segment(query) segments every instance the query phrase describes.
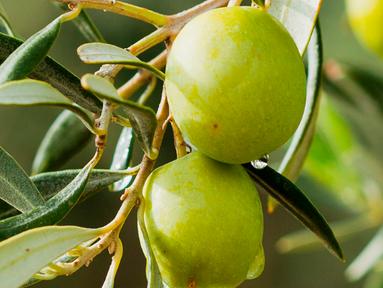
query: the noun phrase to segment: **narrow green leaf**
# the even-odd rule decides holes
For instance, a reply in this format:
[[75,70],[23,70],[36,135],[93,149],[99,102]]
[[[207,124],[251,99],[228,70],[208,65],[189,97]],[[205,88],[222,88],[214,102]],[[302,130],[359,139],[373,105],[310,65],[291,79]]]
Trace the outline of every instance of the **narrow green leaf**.
[[61,107],[71,106],[72,102],[51,86],[47,83],[40,81],[27,79],[25,80],[12,81],[5,83],[7,84],[0,85],[0,104],[4,105],[27,106],[42,105],[63,106]]
[[[113,170],[119,170],[126,169],[130,167],[133,154],[134,138],[133,130],[130,128],[123,128],[116,146],[112,162],[110,169]],[[112,185],[112,191],[120,191],[124,189],[130,185],[133,180],[133,176],[127,176],[122,180],[117,182]]]
[[[76,169],[74,170],[65,170],[53,172],[49,172],[36,175],[30,178],[40,192],[43,198],[47,201],[63,189],[79,174],[81,170]],[[117,171],[97,169],[92,171],[80,201],[83,201],[100,192],[107,190],[109,186],[118,181],[120,181],[126,177],[131,177],[124,171]],[[18,211],[3,202],[0,202],[0,220],[16,215]],[[123,188],[119,190],[120,192]]]
[[57,18],[41,30],[32,36],[14,51],[0,66],[0,85],[8,81],[17,80],[21,79],[30,74],[33,70],[44,58],[57,37],[61,26],[60,18]]
[[36,187],[32,182],[24,171],[14,159],[0,146],[0,198],[17,209],[22,212],[27,212],[36,207],[44,204],[44,200]]
[[278,171],[286,177],[293,181],[295,181],[298,177],[310,148],[315,132],[316,120],[318,115],[320,104],[320,93],[323,58],[323,53],[321,36],[319,24],[318,23],[312,37],[308,50],[308,69],[307,92],[307,96],[305,111],[299,127],[295,133],[289,148],[284,157]]
[[329,250],[331,252],[340,259],[344,260],[342,251],[331,229],[324,218],[302,191],[292,183],[292,182],[269,167],[262,169],[256,169],[250,164],[245,164],[244,166],[247,170],[250,176],[254,179],[256,183],[274,198],[284,207],[305,225],[309,229],[318,236]]
[[147,288],[165,288],[162,279],[158,266],[150,245],[150,241],[145,227],[144,220],[144,206],[143,208],[144,203],[141,203],[138,213],[137,217],[138,233],[141,247],[146,259],[146,270],[147,284]]
[[[79,15],[78,15],[76,19],[73,20],[73,23],[84,37],[87,41],[92,42],[96,41],[97,42],[106,42],[102,35],[88,14],[87,14],[83,9]],[[69,10],[68,9],[68,5],[63,3],[53,2],[52,3],[60,8],[65,11]]]
[[129,103],[129,102],[121,98],[118,94],[117,90],[113,84],[108,80],[102,77],[92,74],[85,74],[81,79],[81,84],[83,88],[91,92],[101,99],[104,100],[104,99],[114,103],[120,104]]
[[79,117],[87,128],[95,133],[93,126],[93,120],[86,110],[79,106],[75,105],[59,91],[47,83],[40,81],[28,79],[24,79],[26,80],[10,81],[4,84],[0,85],[0,105],[17,106],[36,106],[41,105],[61,107],[72,111]]
[[143,150],[150,158],[156,157],[156,152],[152,150],[152,143],[157,123],[156,116],[152,109],[138,104],[131,101],[123,100],[118,94],[114,86],[107,80],[99,76],[91,74],[87,74],[82,77],[81,81],[84,88],[94,93],[98,97],[123,106],[135,134],[135,135]]
[[304,54],[308,44],[322,5],[322,0],[272,0],[272,5],[267,11],[279,20],[286,28],[290,33],[296,44],[301,55]]
[[96,238],[101,232],[96,229],[88,229],[72,226],[65,226],[61,227],[53,226],[30,230],[0,243],[0,279],[2,279],[1,287],[13,288],[17,288],[25,283],[36,273],[67,251],[84,242]]
[[359,255],[351,264],[346,271],[346,275],[348,279],[352,281],[356,281],[360,279],[364,276],[371,270],[372,270],[379,260],[383,259],[383,229],[382,227],[369,243],[363,250]]
[[32,175],[56,169],[62,165],[83,148],[89,142],[92,137],[91,133],[82,123],[75,114],[69,111],[63,111],[56,119],[51,126],[44,137],[36,154],[32,167]]
[[2,28],[1,30],[5,32],[4,33],[11,36],[15,36],[15,34],[11,26],[6,12],[1,2],[0,3],[0,20],[1,24],[0,25]]
[[[65,188],[80,172],[81,170],[76,169],[74,170],[66,170],[51,172],[44,173],[36,175],[30,178],[39,190],[45,199],[49,199],[55,195],[61,190]],[[91,173],[82,196],[82,198],[86,198],[91,196],[105,189],[110,185],[126,177],[127,173],[124,171],[107,170],[99,169],[94,169]]]
[[43,205],[36,208],[26,213],[5,219],[0,221],[0,240],[3,240],[27,230],[38,227],[55,224],[64,218],[67,214],[77,203],[84,191],[91,169],[91,165],[88,164],[87,166],[83,168],[76,178],[72,181],[63,189]]
[[[101,111],[100,107],[102,106],[100,101],[92,94],[83,89],[78,78],[55,61],[49,57],[45,57],[42,61],[29,75],[29,77],[49,83],[74,102],[83,107],[95,113],[99,113]],[[0,62],[4,62],[12,52],[14,52],[23,42],[15,38],[0,33]]]
[[77,52],[83,62],[89,64],[121,64],[145,69],[153,73],[157,77],[163,81],[165,77],[164,73],[153,66],[147,63],[142,61],[138,58],[125,49],[110,44],[102,43],[88,43],[83,45],[78,48]]

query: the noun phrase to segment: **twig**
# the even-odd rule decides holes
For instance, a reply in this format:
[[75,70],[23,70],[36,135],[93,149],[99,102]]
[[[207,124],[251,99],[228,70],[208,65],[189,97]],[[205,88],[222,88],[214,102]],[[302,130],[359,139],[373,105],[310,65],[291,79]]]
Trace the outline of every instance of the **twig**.
[[59,2],[71,4],[80,4],[84,8],[88,8],[111,12],[117,14],[130,17],[136,19],[149,23],[158,27],[166,25],[169,21],[167,16],[145,8],[130,4],[119,1],[109,0],[56,0]]

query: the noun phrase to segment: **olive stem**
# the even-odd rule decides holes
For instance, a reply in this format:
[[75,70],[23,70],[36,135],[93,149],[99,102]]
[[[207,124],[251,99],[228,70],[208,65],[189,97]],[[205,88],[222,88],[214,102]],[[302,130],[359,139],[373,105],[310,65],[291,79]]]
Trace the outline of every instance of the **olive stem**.
[[121,15],[130,17],[153,25],[157,27],[160,27],[168,24],[169,20],[168,16],[156,12],[149,9],[126,3],[120,1],[110,0],[56,0],[59,2],[71,4],[80,4],[84,8],[88,8],[100,10],[110,12]]
[[144,92],[141,95],[137,102],[141,105],[145,104],[150,97],[153,93],[155,90],[158,81],[156,77],[152,77]]
[[187,155],[187,145],[180,130],[178,126],[174,120],[173,116],[170,116],[169,122],[170,122],[173,131],[174,145],[176,150],[177,158],[180,158],[186,155]]

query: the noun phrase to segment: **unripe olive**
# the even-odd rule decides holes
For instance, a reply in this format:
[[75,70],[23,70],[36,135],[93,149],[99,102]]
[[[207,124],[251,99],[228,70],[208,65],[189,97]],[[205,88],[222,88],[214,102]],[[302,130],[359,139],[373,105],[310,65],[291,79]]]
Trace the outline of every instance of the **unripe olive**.
[[232,165],[219,162],[209,158],[197,151],[173,162],[168,163],[154,171],[146,182],[144,189],[144,224],[147,230],[151,248],[159,266],[160,272],[165,283],[171,288],[214,288],[231,288],[236,287],[246,279],[257,277],[263,271],[264,263],[264,257],[262,245],[263,225],[263,214],[258,194],[254,184],[244,169],[239,165]]
[[253,7],[232,7],[212,10],[196,17],[185,26],[175,40],[168,58],[165,83],[171,111],[186,139],[201,152],[219,161],[230,163],[242,163],[257,159],[279,147],[289,139],[298,126],[304,109],[305,101],[306,80],[303,62],[296,46],[286,29],[268,13]]
[[361,42],[363,44],[368,48],[375,52],[381,57],[383,57],[383,0],[346,0],[347,8],[347,12],[350,24],[355,34]]

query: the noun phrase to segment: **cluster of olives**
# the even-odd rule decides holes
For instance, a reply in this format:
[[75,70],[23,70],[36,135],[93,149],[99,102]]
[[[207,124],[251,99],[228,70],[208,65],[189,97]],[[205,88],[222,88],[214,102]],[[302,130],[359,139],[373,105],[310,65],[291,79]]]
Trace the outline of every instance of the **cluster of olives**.
[[253,182],[240,164],[257,159],[279,147],[289,139],[299,124],[305,105],[305,72],[301,57],[290,35],[281,24],[265,11],[251,7],[233,7],[216,9],[196,17],[184,27],[173,43],[168,60],[165,85],[171,111],[185,138],[197,151],[161,167],[154,171],[148,179],[144,188],[144,224],[148,233],[150,244],[164,282],[169,288],[211,288],[235,288],[245,280],[259,276],[263,269],[264,259],[262,244],[263,224],[263,215],[258,193]]

